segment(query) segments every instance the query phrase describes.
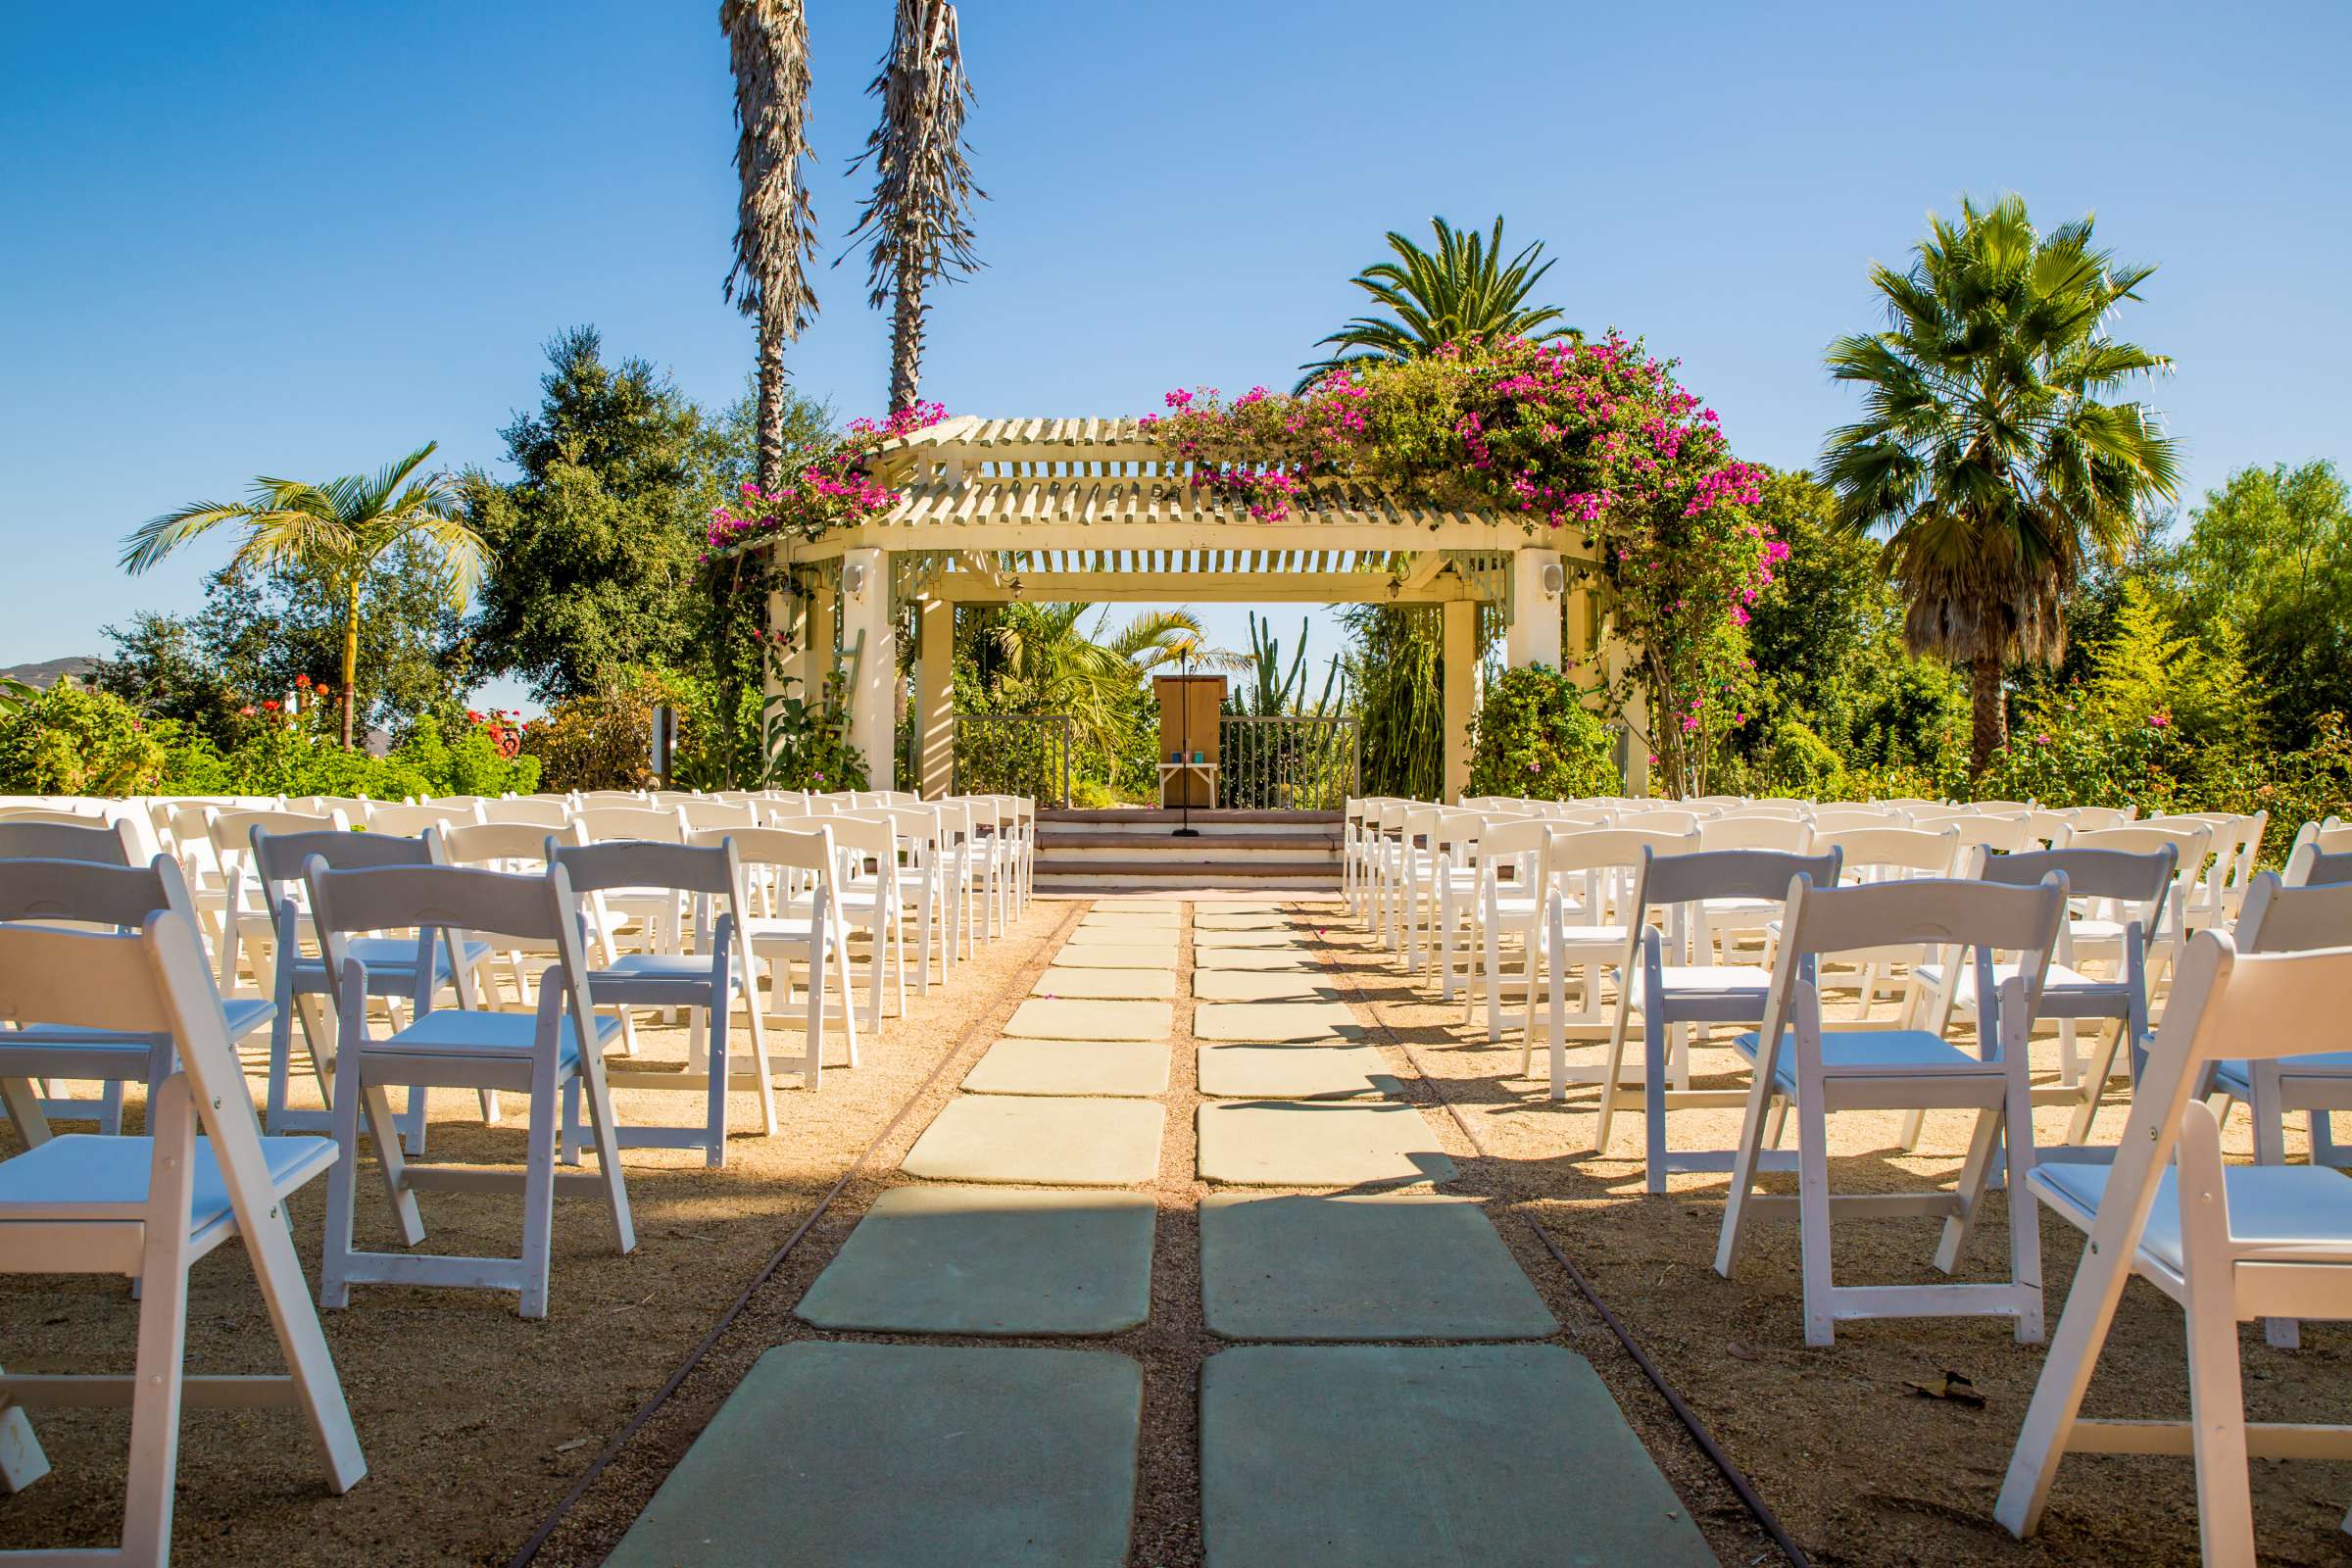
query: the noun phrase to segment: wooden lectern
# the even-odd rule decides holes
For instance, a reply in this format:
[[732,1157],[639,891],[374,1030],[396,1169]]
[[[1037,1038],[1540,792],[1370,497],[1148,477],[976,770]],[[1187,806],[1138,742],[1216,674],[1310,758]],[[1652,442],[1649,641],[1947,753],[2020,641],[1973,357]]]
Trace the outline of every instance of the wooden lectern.
[[1158,768],[1162,808],[1205,808],[1215,806],[1221,709],[1228,682],[1223,675],[1155,676],[1153,685],[1159,706]]

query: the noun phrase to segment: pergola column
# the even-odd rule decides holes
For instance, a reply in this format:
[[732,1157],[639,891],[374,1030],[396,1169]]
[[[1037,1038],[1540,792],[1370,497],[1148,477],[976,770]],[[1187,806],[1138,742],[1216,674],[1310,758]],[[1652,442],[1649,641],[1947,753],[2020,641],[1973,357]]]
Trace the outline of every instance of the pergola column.
[[1564,587],[1564,568],[1559,552],[1521,548],[1511,555],[1512,615],[1506,638],[1507,666],[1515,669],[1541,663],[1558,669],[1561,662],[1562,591]]
[[863,546],[843,553],[843,645],[857,654],[848,701],[851,744],[863,756],[870,790],[895,789],[893,687],[897,671],[895,616],[892,612],[889,552]]
[[795,648],[786,664],[786,677],[795,683],[790,694],[812,706],[821,702],[837,645],[834,633],[836,601],[828,575],[820,571],[808,585],[808,596],[803,604]]
[[1442,799],[1457,804],[1467,789],[1471,768],[1470,726],[1475,707],[1477,675],[1477,603],[1470,601],[1446,601],[1443,606],[1443,753]]
[[955,608],[952,602],[928,598],[920,603],[917,614],[918,661],[915,705],[920,793],[928,800],[942,799],[951,792],[953,779],[954,658]]

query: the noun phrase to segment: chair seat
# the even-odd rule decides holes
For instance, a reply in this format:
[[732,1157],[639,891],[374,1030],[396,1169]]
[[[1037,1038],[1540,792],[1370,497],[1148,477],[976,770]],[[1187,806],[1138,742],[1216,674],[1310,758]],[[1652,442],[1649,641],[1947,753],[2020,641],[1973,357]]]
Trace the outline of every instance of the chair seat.
[[1706,898],[1699,903],[1710,919],[1732,916],[1764,914],[1779,911],[1784,906],[1784,901],[1741,897]]
[[[75,1026],[34,1024],[16,1032],[0,1032],[0,1049],[13,1045],[70,1045],[77,1048],[114,1049],[143,1054],[153,1050],[153,1037],[129,1035]],[[222,1010],[229,1041],[233,1044],[269,1022],[275,1015],[275,1004],[268,999],[233,998],[223,1001]]]
[[[1822,1034],[1823,1064],[1827,1072],[1932,1071],[1999,1072],[1999,1065],[1982,1060],[1931,1032],[1915,1030],[1840,1031]],[[1798,1088],[1793,1033],[1786,1033],[1775,1062],[1774,1081],[1782,1094],[1793,1096]],[[1749,1031],[1735,1038],[1734,1048],[1752,1061],[1759,1052],[1760,1032]]]
[[1611,951],[1621,951],[1630,939],[1625,927],[1584,924],[1564,924],[1558,933],[1563,947],[1578,948],[1605,948]]
[[798,918],[787,916],[749,916],[740,921],[739,932],[748,943],[788,942],[805,944],[809,940],[811,919],[806,908]]
[[[535,1043],[537,1020],[534,1013],[440,1008],[428,1012],[387,1038],[368,1041],[365,1049],[373,1052],[459,1056],[529,1056]],[[578,1052],[574,1021],[568,1014],[561,1020],[559,1059],[564,1065],[577,1061]],[[620,1033],[619,1020],[600,1014],[595,1020],[597,1043],[601,1045]]]
[[[1677,994],[1714,996],[1752,993],[1760,1000],[1769,994],[1772,974],[1762,967],[1745,965],[1665,965],[1660,971],[1663,988],[1670,997]],[[1637,964],[1632,981],[1633,1005],[1641,1005],[1645,988],[1644,971]]]
[[[618,956],[610,967],[590,970],[589,985],[592,995],[609,983],[660,981],[694,984],[708,987],[711,979],[712,960],[709,955],[665,955],[632,954]],[[731,986],[736,982],[737,970],[730,964],[727,977]]]
[[[2241,1258],[2352,1258],[2352,1182],[2330,1167],[2253,1165],[2225,1167],[2230,1238]],[[2076,1224],[2087,1232],[2113,1168],[2105,1163],[2055,1161],[2035,1166],[2030,1181]],[[2139,1243],[2142,1252],[2176,1273],[2183,1271],[2176,1170],[2164,1171]]]
[[[52,1221],[136,1219],[144,1216],[151,1171],[152,1146],[150,1138],[63,1134],[0,1163],[0,1221]],[[282,1198],[333,1163],[337,1152],[332,1141],[316,1136],[261,1137],[259,1145],[275,1193]],[[220,1223],[232,1212],[226,1189],[206,1137],[196,1138],[191,1211],[192,1236]]]
[[[2314,1054],[2283,1058],[2278,1063],[2284,1077],[2304,1076],[2352,1077],[2352,1051]],[[2213,1066],[2216,1082],[2236,1098],[2245,1099],[2250,1094],[2251,1076],[2249,1063],[2243,1060],[2219,1060]]]
[[[371,983],[402,980],[413,985],[416,972],[417,942],[412,938],[361,936],[349,939],[343,945],[346,957],[357,959],[367,967]],[[489,956],[492,950],[488,942],[470,938],[460,944],[464,965],[469,969]],[[323,981],[325,972],[322,957],[307,956],[297,959],[294,969],[295,978]],[[437,980],[449,976],[448,944],[436,940],[433,949],[433,974]]]
[[[2127,982],[2120,980],[2102,980],[2066,965],[2052,963],[2045,971],[2044,996],[2072,994],[2124,994]],[[1925,985],[1932,988],[1942,985],[1944,965],[1931,962],[1914,966],[1912,973]],[[1964,1001],[1974,997],[1976,986],[1975,965],[1962,966],[1958,995]],[[2014,963],[1994,963],[1993,970],[1996,987],[2021,974],[2021,967]]]

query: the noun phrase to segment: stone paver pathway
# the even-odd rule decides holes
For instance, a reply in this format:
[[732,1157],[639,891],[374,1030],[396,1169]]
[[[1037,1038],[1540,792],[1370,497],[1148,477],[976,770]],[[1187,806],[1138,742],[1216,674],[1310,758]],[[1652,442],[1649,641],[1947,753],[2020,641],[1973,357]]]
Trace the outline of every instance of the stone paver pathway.
[[[1148,1318],[1155,1209],[1157,1180],[1177,984],[1191,990],[1199,1073],[1198,1172],[1213,1188],[1200,1212],[1203,1327],[1231,1347],[1207,1355],[1199,1392],[1202,1543],[1211,1568],[1279,1568],[1712,1562],[1703,1541],[1586,1360],[1554,1343],[1559,1326],[1474,1199],[1431,1192],[1458,1176],[1439,1138],[1323,965],[1310,916],[1268,903],[1196,906],[1193,972],[1178,972],[1185,909],[1172,900],[1100,900],[899,1167],[911,1182],[883,1194],[802,1299],[798,1315],[827,1333],[1013,1339],[1120,1335]],[[1117,1349],[812,1341],[767,1351],[672,1473],[610,1562],[1123,1564],[1135,1508],[1144,1368]]]

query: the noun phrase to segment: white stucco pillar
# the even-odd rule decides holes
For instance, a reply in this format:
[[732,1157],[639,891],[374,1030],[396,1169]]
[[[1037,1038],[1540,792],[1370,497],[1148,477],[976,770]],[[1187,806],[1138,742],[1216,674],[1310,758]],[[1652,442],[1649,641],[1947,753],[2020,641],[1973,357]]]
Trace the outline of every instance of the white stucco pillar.
[[1539,663],[1559,668],[1561,656],[1562,596],[1564,589],[1564,569],[1558,551],[1519,549],[1512,556],[1512,616],[1506,639],[1507,667],[1520,668]]
[[1462,600],[1443,603],[1443,749],[1442,799],[1457,804],[1468,786],[1471,767],[1470,726],[1475,710],[1478,684],[1477,632],[1478,604],[1472,601]]
[[955,611],[953,603],[925,599],[917,612],[918,665],[915,707],[918,756],[920,760],[919,790],[926,800],[940,800],[951,792],[953,779],[954,654]]
[[897,673],[896,628],[892,606],[888,552],[866,546],[845,552],[842,588],[842,643],[857,654],[848,700],[851,742],[864,758],[870,790],[895,789],[893,690]]

